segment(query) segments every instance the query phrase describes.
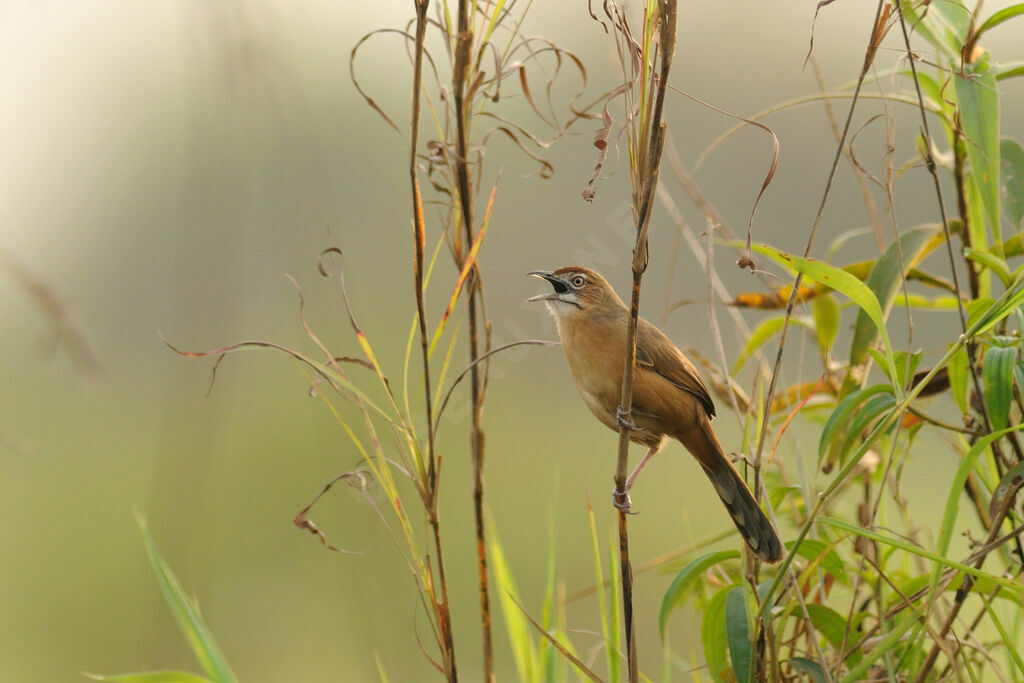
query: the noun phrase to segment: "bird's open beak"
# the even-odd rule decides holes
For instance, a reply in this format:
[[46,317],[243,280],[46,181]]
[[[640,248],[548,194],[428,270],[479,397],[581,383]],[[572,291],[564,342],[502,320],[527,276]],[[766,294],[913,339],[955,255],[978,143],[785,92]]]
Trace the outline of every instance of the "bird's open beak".
[[554,289],[554,291],[547,293],[537,295],[528,299],[529,302],[558,299],[560,294],[568,289],[562,281],[550,271],[529,271],[528,275],[540,278],[548,281]]

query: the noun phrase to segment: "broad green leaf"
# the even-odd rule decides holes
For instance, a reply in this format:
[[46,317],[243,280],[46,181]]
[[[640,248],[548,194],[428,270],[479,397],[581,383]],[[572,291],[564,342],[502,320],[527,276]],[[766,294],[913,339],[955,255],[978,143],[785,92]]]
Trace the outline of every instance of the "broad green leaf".
[[151,672],[143,672],[105,676],[94,674],[84,674],[89,678],[99,681],[108,681],[116,683],[211,683],[210,679],[192,673],[179,671],[153,671]]
[[737,683],[746,683],[752,680],[751,673],[752,650],[744,595],[742,586],[735,586],[727,595],[725,607],[725,622],[730,658]]
[[740,558],[740,553],[736,550],[725,550],[708,553],[697,558],[691,562],[678,573],[663,598],[660,614],[659,623],[661,635],[664,640],[666,622],[672,611],[682,600],[686,591],[702,573],[715,564],[731,559]]
[[1013,394],[1014,372],[1017,356],[1017,350],[1015,346],[1000,346],[992,345],[984,354],[982,376],[984,387],[985,400],[991,422],[992,429],[999,430],[1008,426],[1009,415]]
[[[992,235],[998,236],[1000,232],[1000,139],[999,100],[994,74],[989,68],[987,59],[982,58],[965,68],[965,74],[953,73],[953,82],[961,123],[966,140],[966,151],[971,170],[970,176],[976,181]],[[983,244],[972,241],[973,247],[982,248]]]
[[155,573],[159,587],[181,631],[188,641],[195,655],[209,678],[216,683],[233,683],[237,680],[227,661],[201,616],[197,607],[187,595],[173,572],[161,556],[143,518],[137,515],[137,521],[141,530],[149,559]]
[[821,604],[809,603],[805,605],[810,620],[818,634],[824,637],[831,645],[837,649],[841,647],[847,630],[845,618],[831,608]]
[[1014,231],[1020,231],[1024,217],[1024,147],[1014,139],[1003,138],[1000,144],[1000,177],[1003,215]]
[[829,679],[827,678],[823,669],[819,663],[804,657],[793,657],[788,661],[794,670],[804,674],[815,683],[827,683]]
[[839,308],[833,297],[828,295],[824,295],[815,298],[812,303],[812,310],[814,321],[814,325],[819,347],[823,354],[831,350],[838,334],[839,324]]
[[[898,241],[893,243],[877,261],[864,283],[873,293],[882,307],[883,314],[887,315],[892,305],[894,298],[902,283],[904,270],[915,267],[927,252],[930,244],[938,236],[942,234],[942,229],[931,226],[915,228],[904,232]],[[861,310],[858,315],[850,348],[850,367],[861,365],[867,356],[867,350],[878,336],[879,329],[874,323],[865,310]]]
[[862,309],[877,329],[883,341],[887,358],[891,360],[884,368],[891,381],[896,385],[898,381],[895,375],[895,368],[891,361],[892,355],[892,348],[885,324],[883,311],[877,297],[867,285],[848,272],[827,263],[790,254],[766,245],[761,251],[785,266],[791,267],[813,280],[845,295]]
[[701,637],[704,649],[706,663],[710,674],[716,683],[726,683],[726,674],[730,668],[727,644],[725,603],[728,596],[735,586],[725,586],[715,593],[705,608],[701,628]]

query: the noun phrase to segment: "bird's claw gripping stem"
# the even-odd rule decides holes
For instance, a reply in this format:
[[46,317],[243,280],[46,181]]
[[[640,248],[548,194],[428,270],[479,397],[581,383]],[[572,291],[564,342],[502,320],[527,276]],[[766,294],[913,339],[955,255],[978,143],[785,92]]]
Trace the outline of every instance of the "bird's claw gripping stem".
[[629,416],[630,416],[631,411],[624,411],[621,405],[616,407],[616,422],[620,427],[624,427],[631,431],[639,431],[639,427],[635,423]]
[[[639,513],[631,511],[631,501],[628,494],[628,490],[624,492],[620,491],[617,488],[613,490],[613,506],[627,514],[635,515]],[[620,502],[620,498],[624,498],[624,502]]]

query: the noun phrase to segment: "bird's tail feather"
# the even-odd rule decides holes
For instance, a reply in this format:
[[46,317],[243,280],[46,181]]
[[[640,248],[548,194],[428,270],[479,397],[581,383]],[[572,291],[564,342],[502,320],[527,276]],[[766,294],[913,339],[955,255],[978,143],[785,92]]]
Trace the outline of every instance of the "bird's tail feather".
[[772,563],[779,561],[782,556],[782,546],[777,531],[760,507],[743,479],[728,458],[714,434],[708,420],[704,419],[697,425],[677,437],[695,457],[703,468],[748,546],[765,562]]

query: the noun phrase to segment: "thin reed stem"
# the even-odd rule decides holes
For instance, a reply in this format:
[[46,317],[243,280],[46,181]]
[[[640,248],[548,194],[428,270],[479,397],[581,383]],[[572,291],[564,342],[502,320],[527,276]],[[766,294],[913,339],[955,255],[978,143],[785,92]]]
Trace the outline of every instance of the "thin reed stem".
[[[477,309],[477,298],[480,291],[480,274],[478,265],[474,264],[465,287],[468,305],[469,344],[472,416],[471,441],[474,515],[483,645],[484,680],[494,681],[492,631],[491,625],[486,546],[483,511],[484,489],[484,451],[485,439],[482,427],[482,397],[480,368],[478,364],[480,339],[480,316]],[[470,114],[465,97],[465,90],[470,67],[473,35],[470,25],[470,8],[468,0],[459,0],[453,84],[456,126],[456,154],[455,158],[456,182],[466,249],[475,242],[472,197],[472,183],[469,170],[468,119]]]

